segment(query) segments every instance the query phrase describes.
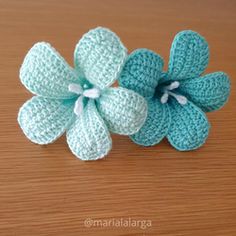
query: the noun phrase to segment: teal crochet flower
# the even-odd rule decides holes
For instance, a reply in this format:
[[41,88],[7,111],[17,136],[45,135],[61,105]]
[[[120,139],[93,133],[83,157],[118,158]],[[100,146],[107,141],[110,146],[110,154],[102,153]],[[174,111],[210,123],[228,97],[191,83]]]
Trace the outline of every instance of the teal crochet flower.
[[230,82],[228,76],[222,72],[217,72],[201,76],[207,66],[209,55],[208,45],[204,38],[195,32],[189,30],[178,33],[175,37],[170,52],[170,59],[167,72],[162,72],[163,68],[163,61],[161,57],[152,51],[145,49],[139,49],[130,54],[127,60],[119,80],[119,84],[126,88],[131,89],[145,97],[148,103],[148,115],[144,126],[135,134],[131,136],[131,139],[138,144],[146,146],[154,145],[158,143],[166,136],[170,143],[177,149],[182,151],[195,149],[201,146],[207,138],[210,125],[204,112],[208,112],[216,110],[222,107],[226,102],[229,96],[230,88]]
[[114,33],[107,29],[99,27],[90,31],[84,35],[75,48],[74,57],[75,69],[72,69],[60,55],[47,43],[43,42],[35,44],[30,50],[26,56],[20,70],[20,79],[24,86],[31,92],[37,95],[25,103],[20,109],[18,116],[18,121],[24,133],[32,142],[40,144],[46,144],[51,143],[61,136],[66,131],[67,141],[71,150],[75,155],[83,160],[95,160],[103,157],[108,153],[112,146],[112,141],[108,130],[114,133],[125,135],[130,135],[136,133],[141,127],[146,119],[147,111],[147,105],[145,99],[134,91],[119,87],[110,87],[117,79],[122,69],[127,56],[127,51],[119,39]]

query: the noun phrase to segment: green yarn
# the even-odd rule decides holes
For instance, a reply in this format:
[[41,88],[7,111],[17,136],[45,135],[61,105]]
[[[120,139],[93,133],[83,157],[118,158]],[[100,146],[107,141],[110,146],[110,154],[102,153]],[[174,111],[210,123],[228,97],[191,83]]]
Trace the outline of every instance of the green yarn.
[[[110,88],[104,91],[104,92],[101,96],[101,98],[97,101],[98,107],[99,112],[105,121],[110,131],[117,134],[128,135],[136,133],[140,128],[140,123],[144,123],[146,118],[147,110],[146,104],[145,100],[141,96],[134,92],[130,90],[121,87],[119,88]],[[129,103],[126,103],[128,99]],[[145,115],[139,115],[143,113]],[[110,101],[114,101],[111,103]]]
[[180,89],[181,93],[188,97],[192,102],[203,110],[203,111],[208,112],[220,109],[227,101],[229,96],[230,88],[229,78],[226,73],[222,72],[216,72],[202,76],[198,78],[185,80],[181,85]]
[[170,52],[170,57],[168,67],[167,75],[168,79],[177,80],[187,79],[191,78],[195,78],[202,74],[206,68],[208,64],[209,56],[209,50],[208,45],[205,39],[199,34],[193,31],[189,30],[185,30],[178,33],[175,37],[172,44]]
[[171,99],[169,103],[171,118],[170,127],[167,133],[167,138],[171,145],[180,151],[184,151],[196,149],[200,147],[207,139],[210,127],[207,118],[203,112],[196,106],[189,101],[186,105],[180,105],[175,99]]
[[58,99],[51,99],[38,96],[34,96],[24,104],[20,109],[18,117],[18,121],[26,136],[33,142],[40,144],[48,144],[53,142],[63,134],[67,128],[75,118],[73,111],[73,105],[74,107],[73,101],[65,103],[64,100]]
[[76,46],[74,53],[74,62],[76,70],[82,73],[85,78],[92,84],[102,89],[108,87],[112,84],[117,80],[125,60],[127,56],[127,49],[123,45],[120,40],[116,35],[116,34],[104,28],[99,27],[95,30],[91,30],[86,34],[82,38]]
[[43,42],[39,42],[34,45],[29,51],[26,56],[20,69],[20,77],[21,81],[26,88],[32,93],[41,96],[50,98],[63,99],[68,99],[76,96],[68,90],[69,84],[78,82],[78,77],[76,74],[75,70],[73,70],[59,54],[55,49],[50,46],[50,44]]
[[65,132],[67,133],[67,141],[70,148],[74,155],[83,160],[95,160],[103,157],[108,154],[113,145],[110,136],[109,131],[125,135],[129,135],[133,134],[139,130],[145,121],[147,114],[147,105],[145,99],[138,94],[130,90],[122,88],[109,88],[109,86],[115,82],[121,71],[126,58],[126,49],[116,35],[108,29],[99,27],[90,31],[84,35],[77,45],[74,53],[75,69],[72,69],[58,53],[47,43],[42,42],[34,45],[27,54],[20,70],[20,77],[21,81],[26,88],[37,96],[26,102],[21,108],[18,115],[18,121],[24,133],[32,142],[40,144],[47,144],[53,142]]
[[[123,135],[129,135],[132,140],[139,145],[150,146],[157,144],[166,136],[170,144],[178,150],[183,151],[197,149],[205,143],[209,133],[210,125],[204,112],[210,112],[220,109],[228,100],[230,92],[230,81],[228,75],[223,72],[218,72],[202,75],[208,64],[209,50],[206,40],[199,34],[190,30],[182,31],[176,35],[171,46],[169,62],[167,72],[163,71],[163,59],[153,51],[146,49],[138,49],[127,56],[127,50],[115,33],[105,28],[99,27],[91,30],[83,36],[76,46],[74,53],[74,62],[75,68],[70,67],[55,49],[45,42],[36,43],[27,53],[20,70],[20,81],[31,93],[36,94],[19,109],[18,120],[19,124],[27,138],[38,144],[50,144],[65,133],[69,147],[74,155],[83,160],[96,160],[102,158],[108,154],[112,147],[111,132]],[[118,80],[120,87],[109,87]]]
[[148,115],[146,120],[142,128],[135,134],[131,136],[132,140],[140,145],[147,146],[151,146],[156,144],[160,142],[166,135],[169,129],[171,119],[170,118],[170,109],[168,105],[166,104],[161,104],[161,103],[158,98],[153,98],[148,100]]
[[135,134],[131,136],[131,139],[138,144],[146,146],[154,145],[158,143],[166,136],[172,146],[179,150],[184,151],[196,149],[205,143],[209,132],[210,125],[203,111],[213,111],[219,109],[224,106],[228,99],[230,91],[230,81],[228,76],[223,71],[201,76],[208,64],[209,53],[207,42],[202,36],[195,32],[188,30],[178,33],[175,37],[170,52],[170,58],[167,72],[163,72],[163,59],[157,54],[147,49],[140,49],[136,50],[128,56],[126,63],[119,79],[119,84],[123,87],[128,88],[142,95],[146,98],[148,105],[148,115],[146,121],[141,129]]
[[129,55],[122,72],[119,82],[123,87],[133,90],[146,98],[151,98],[154,96],[155,90],[162,72],[163,65],[163,61],[161,57],[155,53],[150,50],[146,49],[138,49]]
[[83,157],[83,160],[94,160],[102,158],[109,152],[112,147],[112,141],[108,129],[103,120],[97,111],[96,106],[93,100],[90,100],[87,105],[83,113],[83,115],[77,116],[75,122],[72,124],[67,133],[67,141],[70,148],[74,154],[79,157]]

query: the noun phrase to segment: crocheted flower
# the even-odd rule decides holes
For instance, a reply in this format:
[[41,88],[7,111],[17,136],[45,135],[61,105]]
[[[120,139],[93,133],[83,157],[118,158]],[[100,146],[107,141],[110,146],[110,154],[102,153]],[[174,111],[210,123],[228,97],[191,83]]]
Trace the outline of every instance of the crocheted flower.
[[33,142],[40,144],[45,144],[52,143],[67,130],[67,142],[72,152],[78,157],[84,160],[95,160],[103,157],[108,153],[112,146],[112,141],[108,130],[116,134],[128,135],[136,133],[144,123],[147,113],[147,107],[145,99],[134,91],[119,87],[109,88],[119,76],[127,56],[127,51],[117,36],[112,32],[107,29],[99,27],[90,31],[84,35],[75,48],[74,57],[75,69],[72,69],[60,55],[47,43],[43,42],[35,44],[30,50],[26,56],[20,70],[20,79],[24,86],[31,92],[37,95],[25,103],[20,109],[18,116],[18,121],[25,135]]
[[133,52],[128,58],[120,77],[119,84],[124,87],[135,91],[145,97],[148,103],[148,115],[144,126],[135,134],[131,136],[131,139],[138,144],[146,146],[154,145],[158,143],[166,136],[172,146],[181,151],[196,149],[204,143],[208,135],[210,125],[204,112],[208,112],[216,110],[222,107],[226,102],[228,98],[230,90],[230,82],[228,76],[222,72],[217,72],[201,76],[207,66],[209,54],[208,45],[204,38],[197,33],[192,31],[182,31],[175,36],[170,53],[170,59],[167,72],[162,72],[163,66],[163,61],[161,57],[152,51],[145,49],[139,49]]

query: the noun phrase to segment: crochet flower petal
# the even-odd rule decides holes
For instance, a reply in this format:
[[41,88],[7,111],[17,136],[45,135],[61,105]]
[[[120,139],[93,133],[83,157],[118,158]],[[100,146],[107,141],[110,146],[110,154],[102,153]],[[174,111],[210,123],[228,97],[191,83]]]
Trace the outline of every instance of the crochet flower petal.
[[69,129],[67,133],[67,141],[70,148],[73,153],[79,158],[83,160],[94,160],[99,159],[105,156],[110,150],[112,146],[112,141],[108,130],[103,120],[98,113],[95,105],[93,100],[89,100],[89,101],[83,112],[80,116],[77,116],[76,120]]
[[230,90],[230,81],[228,75],[223,72],[215,72],[201,77],[188,80],[182,82],[180,87],[181,93],[185,94],[193,103],[199,107],[204,111],[207,112],[216,110],[222,107],[227,101],[229,96]]
[[202,36],[197,33],[190,30],[186,30],[181,32],[176,35],[173,41],[171,49],[170,54],[169,64],[167,74],[167,78],[177,80],[185,79],[190,78],[197,77],[204,71],[208,64],[209,54],[208,45],[206,41]]
[[119,75],[122,68],[127,55],[127,51],[120,40],[116,34],[105,28],[98,27],[90,31],[84,35],[75,48],[74,57],[75,68],[87,79],[93,84],[101,88],[102,89],[109,86],[115,82]]
[[136,143],[140,145],[146,146],[150,146],[154,145],[158,143],[166,136],[170,126],[171,118],[168,106],[167,104],[161,104],[159,100],[160,99],[152,99],[148,101],[148,113],[147,118],[144,124],[140,130],[135,134],[131,136],[131,139]]
[[120,88],[109,88],[104,91],[101,96],[97,103],[98,109],[101,115],[105,121],[108,127],[112,132],[125,135],[130,135],[136,133],[141,127],[144,123],[147,115],[147,105],[145,99],[141,96],[131,90],[128,90],[124,88],[118,87]]
[[50,46],[50,44],[44,42],[40,42],[35,44],[28,52],[20,69],[20,77],[21,81],[26,88],[31,92],[38,95],[51,98],[58,98],[63,99],[71,98],[75,95],[68,91],[68,85],[74,82],[78,82],[78,80],[74,70],[73,70],[59,54],[55,49]]
[[167,137],[172,146],[181,151],[186,151],[196,149],[203,145],[207,138],[209,131],[210,126],[208,122],[207,118],[203,112],[197,107],[189,101],[184,105],[179,104],[175,99],[170,99],[169,105],[171,114],[171,124],[168,133]]
[[132,90],[147,98],[152,98],[155,92],[155,90],[162,72],[163,66],[163,59],[159,55],[152,51],[147,49],[137,49],[129,55],[127,60],[122,71],[119,79],[119,83],[121,86]]
[[29,100],[20,108],[18,116],[18,120],[19,124],[27,138],[33,142],[39,144],[46,144],[51,143],[63,134],[72,121],[74,117],[73,112],[73,102],[69,100],[64,101],[60,100],[49,99],[41,97],[36,96]]

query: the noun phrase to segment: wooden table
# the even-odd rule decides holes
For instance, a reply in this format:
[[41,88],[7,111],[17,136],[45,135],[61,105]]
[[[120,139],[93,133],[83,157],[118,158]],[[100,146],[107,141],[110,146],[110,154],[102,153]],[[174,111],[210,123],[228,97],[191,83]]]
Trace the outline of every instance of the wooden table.
[[[193,1],[115,0],[91,1],[83,0],[70,0],[66,1],[46,0],[35,1],[29,0],[0,0],[0,132],[0,236],[17,235],[23,236],[50,235],[64,236],[77,235],[105,235],[109,236],[140,235],[198,235],[231,236],[236,235],[236,112],[235,80],[236,76],[236,2],[232,0],[211,1],[203,0]],[[74,46],[84,33],[98,25],[110,28],[118,34],[131,53],[134,48],[146,47],[158,52],[167,63],[171,41],[178,30],[191,29],[197,31],[207,38],[210,45],[211,55],[210,62],[207,72],[221,70],[227,72],[232,80],[232,91],[229,103],[220,111],[208,114],[212,127],[207,144],[197,151],[183,153],[175,150],[165,140],[158,146],[148,148],[140,147],[134,144],[126,137],[113,135],[114,146],[109,156],[103,161],[85,163],[74,157],[69,150],[64,136],[53,144],[43,147],[30,143],[22,133],[16,121],[18,109],[32,95],[21,85],[18,75],[19,68],[28,49],[37,41],[48,41],[65,57],[72,66]],[[119,227],[105,222],[121,220],[125,221],[146,222],[146,226]],[[104,225],[90,225],[93,219],[102,221]]]

